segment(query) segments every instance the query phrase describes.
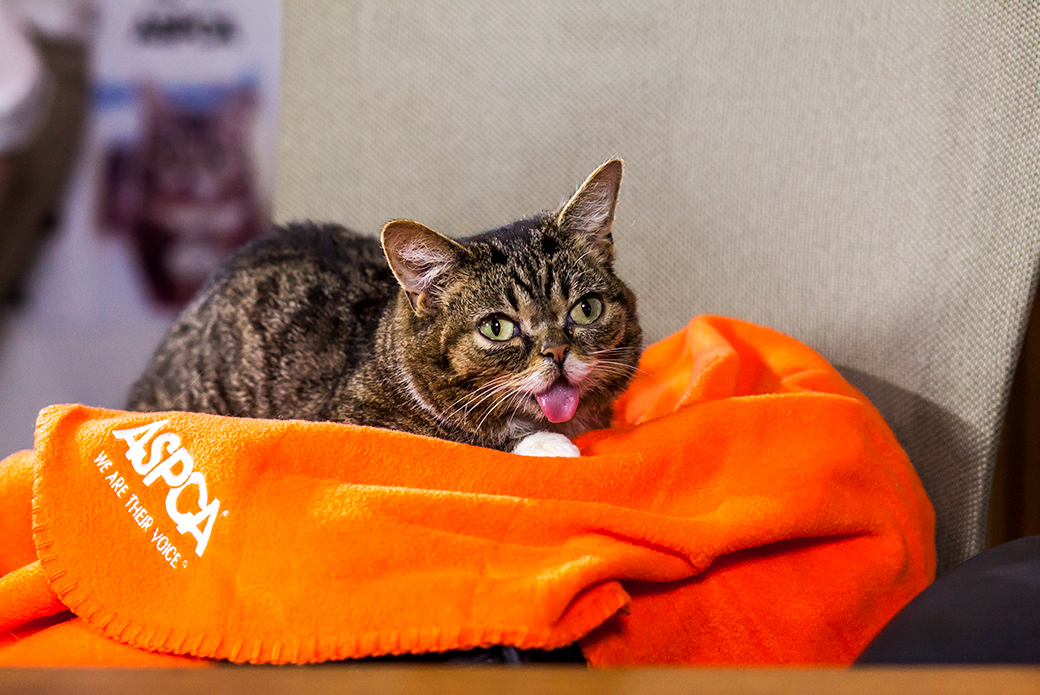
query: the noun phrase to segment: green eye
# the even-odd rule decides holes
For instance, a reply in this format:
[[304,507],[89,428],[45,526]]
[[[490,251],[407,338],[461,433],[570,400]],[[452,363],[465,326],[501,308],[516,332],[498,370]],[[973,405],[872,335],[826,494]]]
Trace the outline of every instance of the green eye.
[[490,339],[496,341],[506,341],[513,337],[516,332],[515,324],[510,320],[503,317],[495,316],[484,319],[479,325],[479,330],[481,334]]
[[593,296],[585,296],[578,301],[571,309],[569,316],[575,323],[583,325],[591,324],[601,316],[603,307],[601,300]]

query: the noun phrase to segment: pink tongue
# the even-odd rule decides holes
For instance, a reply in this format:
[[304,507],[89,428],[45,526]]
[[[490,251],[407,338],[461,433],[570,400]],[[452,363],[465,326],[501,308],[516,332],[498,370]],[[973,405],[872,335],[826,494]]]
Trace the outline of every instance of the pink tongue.
[[540,394],[536,395],[536,399],[546,417],[550,422],[559,423],[570,420],[575,413],[579,402],[579,389],[561,378],[554,383],[549,389]]

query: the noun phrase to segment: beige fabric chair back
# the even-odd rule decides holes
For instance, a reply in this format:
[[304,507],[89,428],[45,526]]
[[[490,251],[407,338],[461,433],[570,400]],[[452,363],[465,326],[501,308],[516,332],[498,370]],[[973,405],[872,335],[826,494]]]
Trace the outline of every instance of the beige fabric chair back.
[[582,2],[578,0],[406,2],[310,0],[285,3],[283,95],[276,219],[331,219],[372,234],[393,217],[412,217],[450,235],[468,235],[560,203],[599,163],[617,154],[627,161],[615,233],[619,270],[637,292],[648,341],[675,331],[697,312],[723,313],[775,327],[815,347],[876,401],[910,454],[938,510],[937,542],[943,569],[983,549],[989,486],[1000,424],[1040,255],[1040,4],[1027,2],[644,2]]

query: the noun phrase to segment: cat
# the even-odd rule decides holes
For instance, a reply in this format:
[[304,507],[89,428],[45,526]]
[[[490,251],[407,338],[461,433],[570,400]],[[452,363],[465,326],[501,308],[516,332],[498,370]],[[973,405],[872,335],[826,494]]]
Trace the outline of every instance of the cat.
[[186,410],[236,416],[331,421],[388,428],[527,455],[578,455],[570,439],[589,429],[610,426],[613,402],[634,375],[642,346],[634,294],[614,272],[613,222],[624,164],[614,158],[598,168],[558,211],[542,214],[457,241],[410,220],[388,222],[379,241],[331,224],[296,223],[274,229],[230,256],[177,319],[129,394],[128,409],[137,411]]

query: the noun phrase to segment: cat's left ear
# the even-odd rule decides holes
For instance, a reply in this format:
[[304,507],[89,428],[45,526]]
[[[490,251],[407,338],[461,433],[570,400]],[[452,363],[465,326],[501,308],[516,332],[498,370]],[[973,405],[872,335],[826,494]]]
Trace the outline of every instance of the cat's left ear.
[[556,219],[558,228],[563,231],[584,236],[601,261],[609,265],[613,263],[614,253],[612,229],[623,170],[623,160],[616,158],[607,162],[593,172],[570,200],[561,208]]
[[407,295],[413,309],[418,314],[435,315],[438,308],[440,292],[449,284],[462,259],[465,249],[458,243],[417,222],[406,220],[396,220],[389,223],[383,228],[381,236],[383,249],[392,271]]

